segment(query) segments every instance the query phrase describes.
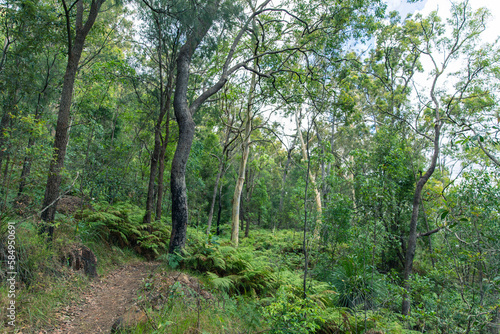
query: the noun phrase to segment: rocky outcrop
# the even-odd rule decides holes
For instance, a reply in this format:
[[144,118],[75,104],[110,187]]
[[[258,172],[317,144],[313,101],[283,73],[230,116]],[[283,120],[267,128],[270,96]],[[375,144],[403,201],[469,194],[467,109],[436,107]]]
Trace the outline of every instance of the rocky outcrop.
[[74,270],[77,271],[82,271],[88,276],[92,278],[97,277],[97,259],[95,255],[87,246],[81,245],[73,245],[70,250],[66,252],[62,259],[63,264],[66,264]]

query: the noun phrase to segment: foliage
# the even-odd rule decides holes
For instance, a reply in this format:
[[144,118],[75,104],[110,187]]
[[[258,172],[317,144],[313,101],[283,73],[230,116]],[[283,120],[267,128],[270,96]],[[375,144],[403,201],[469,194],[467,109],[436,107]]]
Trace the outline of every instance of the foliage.
[[277,280],[276,275],[265,258],[261,258],[255,257],[251,249],[242,247],[236,249],[230,245],[216,244],[208,244],[204,242],[200,242],[196,244],[191,243],[187,249],[182,262],[183,267],[205,274],[211,286],[215,289],[229,293],[233,293],[238,292],[243,294],[260,295],[264,294],[275,287]]
[[[7,236],[5,227],[8,221],[14,222],[16,229],[16,267],[14,271],[17,272],[16,279],[16,325],[35,332],[57,325],[57,315],[61,307],[75,302],[81,294],[82,289],[91,283],[82,273],[78,273],[67,267],[65,262],[61,260],[72,247],[80,244],[74,238],[73,222],[65,220],[57,222],[57,230],[52,244],[48,245],[46,235],[39,235],[36,221],[2,219],[0,223],[0,261],[2,265],[0,276],[2,280],[0,287],[0,302],[5,305],[12,299],[8,298],[9,291],[6,282],[6,265],[5,250]],[[109,248],[98,245],[91,245],[98,258],[98,268],[99,274],[105,274],[114,268],[133,258],[132,254],[114,248],[110,253]],[[0,329],[6,329],[6,322],[0,324]],[[1,316],[5,316],[2,310]]]
[[[96,243],[104,242],[117,245],[123,248],[128,247],[134,249],[137,253],[149,256],[156,256],[165,251],[167,247],[167,243],[170,233],[165,221],[156,221],[149,226],[141,221],[145,211],[135,205],[125,202],[121,202],[113,205],[104,204],[98,205],[96,211],[89,209],[84,210],[78,217],[78,233],[84,241]],[[149,228],[153,230],[149,234]]]
[[338,307],[355,308],[359,306],[370,309],[374,308],[377,303],[378,295],[384,293],[384,284],[383,277],[376,273],[374,268],[370,268],[363,260],[355,255],[349,255],[342,259],[332,273],[329,280],[336,293],[335,301]]
[[283,285],[277,291],[275,297],[275,301],[261,310],[265,318],[268,318],[271,326],[270,333],[280,334],[307,333],[313,332],[320,327],[320,323],[325,321],[321,317],[315,303],[309,299],[305,299],[296,295],[301,293],[291,286]]
[[[487,44],[480,39],[489,19],[488,10],[472,8],[472,1],[452,4],[450,12],[402,17],[397,12],[385,13],[383,1],[299,1],[269,2],[233,45],[238,28],[248,19],[255,1],[152,1],[136,5],[137,13],[121,3],[106,3],[88,36],[76,77],[68,130],[69,136],[59,192],[70,194],[90,205],[85,211],[56,215],[54,237],[48,248],[36,222],[44,196],[48,168],[52,158],[68,39],[61,2],[5,0],[0,5],[0,250],[5,254],[6,221],[16,221],[22,303],[34,303],[33,311],[21,310],[23,321],[41,327],[52,320],[51,312],[61,301],[69,302],[68,286],[86,284],[82,278],[69,274],[59,258],[76,243],[86,243],[99,257],[99,273],[137,254],[163,261],[170,267],[199,274],[218,300],[199,307],[176,292],[161,310],[150,308],[157,328],[147,325],[139,331],[198,332],[198,316],[207,332],[232,332],[255,331],[338,333],[403,333],[410,330],[431,333],[490,333],[500,321],[500,245],[499,114],[500,41]],[[191,115],[196,126],[185,173],[189,221],[185,253],[168,254],[173,199],[168,184],[179,132],[178,115],[173,114],[177,61],[181,47],[206,19],[214,23],[191,55],[185,102],[192,104],[200,93],[217,82],[224,86]],[[240,211],[242,232],[238,249],[229,242],[232,197],[238,180],[244,179]],[[414,198],[415,186],[429,165],[435,124],[442,124],[437,166],[418,199]],[[160,184],[164,185],[161,221],[143,224],[143,206],[151,178],[153,199],[157,199]],[[413,274],[404,281],[411,217],[415,208],[419,209]],[[256,81],[251,138],[244,135],[248,86],[254,73]],[[156,145],[164,144],[168,125],[169,141],[165,149],[164,178],[150,174]],[[238,166],[244,141],[251,141],[246,171],[240,176]],[[307,133],[308,156],[304,158],[296,133]],[[405,294],[412,300],[409,316],[401,316],[401,305]],[[171,123],[154,124],[162,107],[170,115]],[[314,209],[315,189],[321,195],[322,215]],[[214,195],[212,231],[205,233]],[[246,64],[230,76],[221,75],[224,69]],[[296,128],[291,117],[300,110],[303,123]],[[207,12],[205,5],[221,5]],[[3,303],[6,291],[2,284],[0,289]],[[319,236],[311,233],[317,223]],[[78,15],[70,15],[71,27]]]

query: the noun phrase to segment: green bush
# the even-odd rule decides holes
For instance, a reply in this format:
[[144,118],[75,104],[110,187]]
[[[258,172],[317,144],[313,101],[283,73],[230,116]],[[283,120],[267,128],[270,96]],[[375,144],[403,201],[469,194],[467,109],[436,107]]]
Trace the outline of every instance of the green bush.
[[[16,267],[15,271],[19,280],[29,286],[33,283],[41,280],[43,275],[57,272],[57,268],[58,264],[56,260],[56,247],[48,247],[44,236],[39,235],[36,228],[33,224],[26,222],[23,223],[15,222],[15,247]],[[7,221],[2,221],[0,228],[1,233],[0,238],[0,245],[2,257],[2,261],[6,261],[5,255],[7,255]],[[6,268],[6,265],[2,265],[2,269]]]
[[359,305],[363,305],[368,308],[373,308],[377,302],[378,295],[384,295],[385,287],[383,276],[375,272],[373,268],[364,265],[361,260],[355,255],[349,255],[340,260],[338,266],[334,268],[329,281],[336,292],[336,303],[338,307],[354,308]]
[[320,328],[320,324],[324,322],[316,303],[310,299],[301,298],[299,295],[301,291],[290,285],[283,285],[277,290],[274,302],[263,308],[263,316],[268,320],[271,327],[269,333],[278,334],[290,334],[311,333]]

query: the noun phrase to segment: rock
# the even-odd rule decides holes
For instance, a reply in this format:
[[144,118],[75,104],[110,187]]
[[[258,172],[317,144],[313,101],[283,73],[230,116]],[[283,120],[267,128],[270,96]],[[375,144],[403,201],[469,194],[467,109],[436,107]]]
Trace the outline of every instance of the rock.
[[73,245],[73,247],[67,252],[63,258],[63,263],[68,263],[66,264],[76,271],[83,270],[86,275],[92,278],[97,277],[97,259],[95,255],[87,246],[81,245]]
[[146,313],[136,306],[134,306],[127,311],[119,318],[115,321],[111,328],[111,333],[116,333],[126,328],[130,327],[134,327],[142,323],[146,323],[148,319]]

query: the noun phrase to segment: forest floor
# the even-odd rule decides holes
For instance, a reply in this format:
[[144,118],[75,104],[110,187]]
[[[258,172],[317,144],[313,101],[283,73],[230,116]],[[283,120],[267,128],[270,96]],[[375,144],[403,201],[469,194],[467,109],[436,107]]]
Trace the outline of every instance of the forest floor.
[[40,333],[47,333],[64,334],[69,333],[73,334],[102,333],[110,333],[112,327],[116,320],[129,310],[136,304],[139,291],[144,284],[144,280],[159,265],[151,262],[136,262],[124,266],[95,281],[85,290],[81,292],[81,302],[66,306],[61,309],[58,315],[58,325],[52,329]]

